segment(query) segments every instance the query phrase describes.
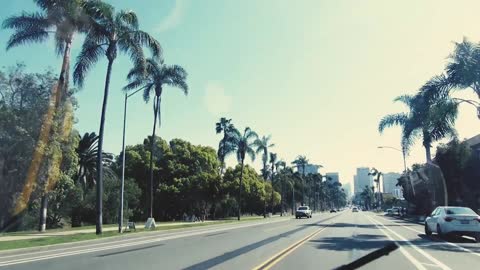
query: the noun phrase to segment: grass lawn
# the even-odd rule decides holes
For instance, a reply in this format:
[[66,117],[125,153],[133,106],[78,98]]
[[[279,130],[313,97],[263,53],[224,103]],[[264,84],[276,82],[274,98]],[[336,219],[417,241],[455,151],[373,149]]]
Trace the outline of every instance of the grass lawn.
[[[8,241],[0,241],[0,250],[8,250],[22,248],[44,246],[56,244],[82,241],[86,240],[101,239],[111,237],[121,237],[132,234],[135,234],[147,231],[161,231],[174,229],[196,227],[230,223],[238,222],[235,217],[212,222],[206,222],[204,223],[200,222],[188,224],[178,224],[164,225],[156,227],[155,230],[145,230],[142,228],[137,228],[136,233],[135,231],[125,232],[124,234],[120,234],[116,231],[108,231],[99,236],[94,233],[81,233],[59,236],[51,236],[39,238]],[[258,220],[264,218],[261,216],[242,217],[241,222]],[[19,232],[17,233],[9,233],[3,235],[21,235],[27,232]],[[86,227],[74,228],[75,229],[84,229],[95,228],[95,226],[84,226]],[[49,230],[49,232],[56,231],[54,230]],[[118,226],[116,225],[107,225],[110,226]]]

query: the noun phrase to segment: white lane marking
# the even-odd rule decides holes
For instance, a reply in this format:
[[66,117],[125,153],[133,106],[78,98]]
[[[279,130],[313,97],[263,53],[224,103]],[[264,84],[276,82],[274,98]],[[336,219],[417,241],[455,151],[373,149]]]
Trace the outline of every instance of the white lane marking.
[[436,268],[440,267],[434,264],[426,263],[421,263],[424,265],[432,267],[438,267]]
[[[461,246],[454,243],[449,242],[442,239],[439,239],[443,242],[435,242],[438,243],[443,244],[447,244],[451,246],[455,247],[470,254],[475,255],[480,257],[480,253],[478,253],[467,248]],[[384,219],[388,221],[391,221],[408,230],[422,234],[424,234],[424,232],[423,231],[419,231],[400,224],[401,223],[392,220],[388,220],[388,219],[381,217]],[[421,226],[420,224],[419,226]]]
[[[404,247],[389,234],[384,230],[375,222],[371,220],[369,221],[376,226],[387,238],[396,243],[399,247],[400,252],[416,267],[416,269],[422,270],[426,270],[426,268],[416,259],[407,251],[406,251]],[[366,217],[370,219],[368,216]]]
[[439,266],[441,269],[446,270],[451,270],[451,268],[450,268],[440,261],[432,256],[428,253],[418,247],[402,236],[386,226],[377,220],[368,216],[366,217],[372,220],[373,220],[389,231],[403,241],[413,248],[418,252],[435,264]]
[[[274,221],[267,223],[260,223],[248,224],[239,226],[231,227],[219,228],[207,230],[197,231],[174,235],[163,236],[156,238],[148,240],[126,243],[122,244],[112,243],[116,245],[110,245],[102,247],[83,249],[74,251],[64,252],[49,255],[45,255],[33,257],[17,259],[6,261],[0,262],[0,267],[5,266],[24,263],[44,260],[62,257],[82,254],[121,248],[127,247],[131,247],[145,244],[164,241],[174,239],[205,234],[216,232],[226,231],[236,229],[256,226],[264,224],[279,222],[281,221]],[[27,256],[32,255],[29,253],[21,254]],[[118,241],[121,242],[127,242],[125,241]]]

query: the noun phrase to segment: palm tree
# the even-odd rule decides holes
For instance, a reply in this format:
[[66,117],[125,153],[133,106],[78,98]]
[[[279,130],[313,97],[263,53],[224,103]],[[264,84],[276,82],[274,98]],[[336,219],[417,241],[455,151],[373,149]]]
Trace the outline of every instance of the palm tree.
[[[261,171],[264,182],[266,182],[268,177],[269,172],[268,171],[268,156],[269,152],[268,151],[270,147],[274,147],[274,143],[270,143],[271,137],[271,135],[267,136],[263,136],[262,138],[257,138],[254,143],[254,144],[256,148],[256,154],[258,154],[262,153],[262,160],[263,166]],[[266,198],[264,201],[264,210],[263,215],[265,219],[266,216]]]
[[458,110],[458,104],[450,99],[446,98],[440,98],[433,100],[427,98],[420,93],[415,96],[406,95],[397,97],[394,101],[398,101],[404,103],[408,108],[410,112],[404,113],[391,114],[381,118],[378,129],[381,134],[387,127],[391,127],[396,125],[402,127],[402,147],[407,152],[417,138],[421,137],[426,153],[426,157],[427,163],[432,163],[431,152],[432,143],[447,137],[454,137],[456,134],[454,126]]
[[[29,13],[23,12],[21,15],[9,17],[3,21],[2,26],[5,29],[11,29],[15,31],[7,42],[7,50],[17,46],[35,42],[45,42],[52,34],[55,40],[56,49],[57,55],[63,55],[63,59],[59,77],[57,84],[52,89],[52,97],[55,97],[54,101],[54,105],[50,106],[44,117],[42,125],[42,131],[33,154],[32,160],[43,160],[45,153],[43,145],[48,144],[49,137],[52,130],[52,124],[55,114],[59,112],[59,108],[63,101],[68,90],[70,59],[72,41],[76,32],[85,32],[88,28],[88,20],[85,19],[85,15],[80,5],[80,1],[72,0],[35,0],[36,5],[41,9],[41,12]],[[42,194],[40,214],[40,222],[39,231],[45,231],[46,223],[48,198],[46,189]],[[32,162],[28,170],[27,178],[29,182],[33,182],[40,168],[37,162]],[[52,164],[57,164],[60,162],[52,162]],[[62,129],[66,132],[70,129]],[[59,156],[54,159],[62,158]]]
[[82,1],[76,0],[33,0],[40,8],[42,12],[28,13],[25,12],[20,15],[7,18],[1,26],[5,29],[12,29],[16,31],[10,38],[7,43],[7,50],[20,45],[35,42],[45,42],[51,34],[54,36],[56,51],[58,55],[63,55],[63,59],[60,73],[58,83],[60,91],[57,92],[57,102],[59,101],[62,94],[68,90],[70,58],[71,52],[71,47],[74,37],[77,32],[87,32],[89,25],[89,21],[81,6]]
[[227,144],[229,145],[227,154],[235,153],[237,157],[237,161],[240,163],[241,167],[240,179],[240,183],[238,195],[238,215],[237,217],[240,221],[241,213],[241,192],[243,184],[243,173],[245,158],[247,154],[253,162],[255,160],[254,141],[259,137],[256,133],[248,127],[244,131],[243,136],[235,127],[232,131],[230,135],[229,140]]
[[367,174],[370,175],[374,177],[376,177],[376,179],[374,179],[375,184],[376,182],[378,195],[377,199],[379,203],[380,208],[381,207],[382,197],[380,189],[380,179],[383,175],[384,174],[375,168],[373,168],[370,170],[372,171]]
[[268,166],[269,148],[276,146],[272,143],[270,143],[271,137],[271,135],[267,136],[263,136],[262,138],[257,138],[254,143],[254,144],[256,148],[256,154],[258,154],[262,153],[262,159],[263,167],[262,174],[265,181],[267,177]]
[[292,163],[293,164],[297,167],[297,171],[300,171],[300,167],[302,170],[302,203],[303,206],[305,202],[305,182],[304,184],[305,172],[306,166],[307,166],[309,161],[308,160],[306,157],[306,156],[299,155]]
[[84,2],[83,7],[88,15],[93,19],[79,55],[78,55],[73,76],[76,84],[81,87],[88,72],[99,59],[102,54],[106,55],[108,62],[104,90],[101,116],[100,121],[97,162],[97,166],[96,233],[101,235],[102,231],[102,205],[103,183],[103,172],[101,164],[103,148],[104,129],[108,96],[113,64],[117,57],[119,51],[125,53],[130,56],[136,67],[142,67],[146,66],[146,60],[142,48],[145,46],[150,48],[155,59],[160,59],[161,49],[159,42],[152,37],[146,32],[139,30],[138,19],[136,14],[132,11],[120,11],[116,13],[114,7],[100,1],[92,1]]
[[[274,195],[274,186],[275,166],[277,162],[277,154],[275,153],[270,152],[270,156],[271,172],[271,186],[272,186],[270,202],[271,208],[272,215],[273,213],[274,207],[273,203]],[[278,174],[278,171],[277,172]]]
[[230,133],[234,128],[234,125],[231,123],[232,119],[228,119],[224,117],[222,117],[216,124],[216,133],[219,134],[223,132],[223,137],[221,141],[219,143],[219,147],[217,155],[221,163],[220,173],[222,176],[225,168],[225,160],[227,152],[228,152],[226,148],[227,146],[228,137]]
[[[282,182],[281,183],[281,203],[280,201],[281,207],[281,214],[279,215],[283,216],[284,208],[284,199],[285,183],[285,179],[283,178],[281,178]],[[282,160],[277,160],[274,165],[278,175],[279,171],[280,173],[280,168],[281,166],[284,171],[286,168],[286,162]]]
[[[151,93],[155,94],[153,105],[154,121],[153,125],[152,138],[155,138],[157,117],[159,128],[161,124],[161,94],[162,96],[164,86],[169,86],[179,88],[186,95],[188,95],[188,86],[186,82],[187,72],[181,67],[177,65],[168,66],[163,63],[163,61],[157,61],[154,59],[150,58],[146,60],[146,66],[139,66],[132,69],[127,76],[129,80],[129,84],[124,87],[124,90],[133,90],[139,88],[143,89],[143,97],[145,102],[149,102]],[[153,165],[154,139],[151,140],[150,153],[150,218],[153,218]]]

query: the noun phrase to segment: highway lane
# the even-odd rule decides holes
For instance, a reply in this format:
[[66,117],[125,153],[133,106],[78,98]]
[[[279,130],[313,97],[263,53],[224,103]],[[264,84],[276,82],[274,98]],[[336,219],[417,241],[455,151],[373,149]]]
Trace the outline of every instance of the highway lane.
[[265,269],[331,269],[354,260],[384,246],[394,240],[401,248],[363,267],[362,269],[466,269],[477,268],[480,263],[480,245],[467,238],[448,239],[449,243],[436,237],[426,237],[423,232],[423,225],[416,224],[367,212],[347,213],[337,220],[335,224],[331,225],[321,234],[311,239],[282,259]]
[[272,253],[277,252],[316,229],[312,224],[328,224],[340,214],[321,214],[309,219],[280,218],[259,222],[222,225],[200,229],[158,234],[153,233],[145,237],[112,242],[104,244],[95,243],[96,246],[86,245],[70,250],[61,249],[39,254],[23,254],[19,256],[8,254],[4,256],[0,254],[0,270],[3,266],[9,269],[116,269],[180,269],[204,269],[209,268],[226,269],[246,269],[251,268],[268,258]]
[[[367,212],[353,213],[347,210],[340,213],[324,213],[315,215],[312,219],[296,220],[292,218],[274,219],[251,223],[221,225],[198,229],[181,230],[173,232],[151,233],[145,236],[99,244],[84,244],[74,249],[63,249],[41,254],[25,254],[15,257],[0,255],[0,269],[53,269],[188,269],[331,269],[350,262],[363,256],[394,241],[402,247],[362,268],[365,269],[462,269],[477,268],[480,263],[480,245],[467,238],[443,240],[436,237],[428,238],[423,234],[423,226]],[[1,266],[9,259],[13,264]],[[55,259],[55,253],[62,256]],[[51,257],[42,259],[46,255]]]

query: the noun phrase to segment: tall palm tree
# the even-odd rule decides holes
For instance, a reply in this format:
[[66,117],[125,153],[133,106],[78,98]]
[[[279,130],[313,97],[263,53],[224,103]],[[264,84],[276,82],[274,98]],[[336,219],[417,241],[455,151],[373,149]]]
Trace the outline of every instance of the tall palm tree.
[[[278,160],[277,159],[277,154],[275,153],[270,152],[270,159],[269,161],[271,165],[271,185],[272,187],[270,201],[271,211],[273,215],[274,206],[273,204],[274,194],[274,184],[275,170],[275,166]],[[278,171],[277,172],[278,174]]]
[[142,67],[146,66],[146,61],[142,47],[148,47],[151,51],[155,59],[159,59],[161,54],[161,48],[159,42],[152,37],[146,32],[139,30],[138,19],[136,14],[132,11],[120,11],[116,13],[114,7],[101,1],[93,1],[84,2],[83,7],[87,14],[93,19],[79,55],[78,55],[73,76],[76,84],[82,88],[86,75],[104,53],[108,61],[104,90],[101,116],[100,121],[97,162],[97,166],[96,233],[101,235],[102,231],[102,205],[103,183],[103,172],[101,164],[103,149],[104,130],[108,96],[113,64],[117,57],[118,52],[126,53],[134,63],[136,67]]
[[377,197],[379,204],[380,208],[381,207],[382,197],[380,187],[380,179],[383,175],[384,174],[375,168],[371,168],[373,169],[367,174],[377,178],[374,178],[374,182],[376,183],[377,187],[378,196]]
[[[279,215],[283,216],[284,208],[284,198],[285,184],[285,180],[283,176],[281,179],[281,203],[280,201],[281,207],[281,214]],[[286,169],[286,162],[283,160],[279,160],[274,163],[276,172],[277,170],[277,175],[280,171],[280,169],[281,167],[283,171],[284,170]]]
[[398,126],[402,127],[402,147],[406,152],[411,147],[417,138],[421,137],[426,154],[426,159],[427,163],[432,163],[431,152],[432,143],[447,137],[452,137],[456,135],[454,124],[457,116],[458,108],[458,104],[450,99],[446,98],[440,98],[433,100],[427,98],[421,94],[417,94],[416,96],[406,95],[395,98],[395,102],[399,101],[405,104],[410,111],[403,113],[391,114],[381,118],[378,129],[381,134],[387,127]]
[[[268,176],[269,173],[268,166],[269,148],[274,147],[274,143],[270,143],[271,137],[271,135],[267,136],[262,136],[261,138],[257,138],[254,143],[256,150],[256,154],[258,154],[262,153],[262,162],[263,166],[261,170],[262,176],[264,180],[265,184],[266,183]],[[263,204],[264,202],[264,210],[263,215],[265,219],[266,216],[266,199],[265,197]]]
[[219,147],[217,155],[221,163],[220,173],[222,176],[225,168],[225,160],[227,152],[227,145],[228,137],[230,133],[234,128],[234,125],[231,123],[232,119],[228,119],[224,117],[222,117],[216,124],[216,133],[219,134],[223,132],[223,137],[221,141],[219,143]]
[[[35,4],[41,9],[41,12],[30,13],[24,12],[20,15],[9,17],[3,21],[2,26],[5,29],[11,29],[15,31],[7,42],[7,50],[17,46],[35,42],[45,42],[52,34],[55,41],[57,55],[63,55],[63,59],[57,84],[52,89],[53,105],[49,106],[48,110],[44,117],[40,134],[27,175],[27,186],[31,185],[40,168],[41,162],[32,162],[41,160],[44,158],[45,152],[43,145],[47,144],[52,131],[52,123],[56,114],[60,112],[59,107],[64,103],[64,99],[68,90],[71,47],[75,33],[80,32],[85,32],[88,28],[89,23],[80,5],[81,1],[73,0],[34,0]],[[40,213],[40,222],[39,231],[45,231],[46,225],[47,207],[48,201],[47,190],[43,190]],[[63,132],[68,133],[70,129],[63,128]],[[57,156],[53,159],[60,159],[62,156]],[[60,162],[55,161],[51,164],[59,164]],[[69,118],[66,113],[64,118]],[[63,134],[63,138],[69,135]],[[46,182],[45,186],[50,185]]]
[[265,181],[267,178],[268,165],[269,152],[269,148],[276,146],[272,143],[270,143],[271,137],[271,135],[267,136],[262,136],[261,138],[257,138],[254,143],[254,144],[256,148],[256,154],[258,154],[262,153],[263,173],[263,177]]
[[[153,125],[152,138],[155,138],[157,118],[159,127],[161,124],[161,97],[165,86],[169,86],[179,88],[186,95],[188,95],[188,86],[186,81],[187,77],[187,72],[181,67],[177,65],[168,66],[163,63],[163,61],[157,61],[152,58],[146,59],[146,66],[133,67],[127,76],[129,83],[124,88],[124,90],[133,90],[139,88],[143,88],[143,97],[145,102],[149,102],[152,92],[155,96],[153,104],[154,121]],[[150,149],[150,210],[149,208],[150,218],[153,218],[153,167],[154,143],[155,139],[152,139]]]
[[293,164],[297,167],[297,171],[302,171],[302,194],[302,205],[304,205],[305,201],[305,179],[304,181],[305,176],[305,172],[306,166],[307,166],[309,161],[306,157],[306,156],[299,155],[292,163]]
[[239,221],[241,217],[241,192],[243,185],[243,172],[245,159],[247,155],[254,161],[255,160],[254,141],[259,137],[256,133],[248,127],[246,127],[242,135],[235,127],[231,132],[228,144],[229,144],[227,155],[232,153],[236,153],[237,160],[241,166],[240,181],[238,196],[238,215],[237,217]]

